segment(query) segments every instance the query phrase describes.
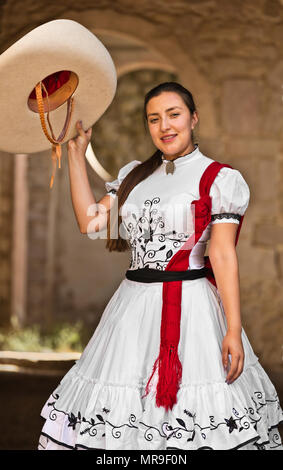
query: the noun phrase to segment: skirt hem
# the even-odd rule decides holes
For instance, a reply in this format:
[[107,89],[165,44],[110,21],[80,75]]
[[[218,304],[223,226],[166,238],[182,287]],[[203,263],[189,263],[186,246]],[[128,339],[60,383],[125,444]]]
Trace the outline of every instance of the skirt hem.
[[[65,448],[69,450],[77,450],[81,449],[90,450],[108,450],[103,448],[90,447],[80,444],[75,444],[75,446],[72,446],[57,440],[45,432],[41,432],[39,442],[38,450],[41,450],[40,446],[44,448],[40,442],[41,436],[43,436],[48,439],[49,439],[56,444]],[[237,450],[250,444],[254,444],[260,439],[260,435],[250,439],[234,447],[224,450],[228,451],[233,450]],[[189,451],[189,450],[176,447],[172,446],[168,446],[165,450],[174,450]],[[202,446],[194,450],[219,450],[204,446]],[[268,429],[269,432],[272,429],[277,429],[279,424],[283,423],[283,419],[277,424]],[[259,445],[269,444],[269,441],[265,441]],[[144,450],[142,449],[134,449],[137,450]]]

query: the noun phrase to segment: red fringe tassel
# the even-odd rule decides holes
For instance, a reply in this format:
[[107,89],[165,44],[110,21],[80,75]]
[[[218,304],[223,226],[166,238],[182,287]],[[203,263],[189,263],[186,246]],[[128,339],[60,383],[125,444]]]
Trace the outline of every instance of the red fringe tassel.
[[156,401],[156,405],[159,407],[163,407],[167,410],[172,409],[177,400],[177,395],[182,375],[182,365],[178,356],[178,347],[171,345],[161,345],[159,355],[155,362],[152,374],[147,384],[145,392],[142,398],[149,394],[149,385],[157,367],[159,368],[159,378],[157,386]]

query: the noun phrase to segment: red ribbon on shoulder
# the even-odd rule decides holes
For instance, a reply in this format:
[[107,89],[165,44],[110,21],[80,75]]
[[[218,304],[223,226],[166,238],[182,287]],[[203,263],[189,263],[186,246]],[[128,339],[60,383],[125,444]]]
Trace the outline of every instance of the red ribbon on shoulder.
[[[147,383],[143,398],[149,393],[151,381],[158,367],[158,381],[156,391],[156,406],[163,407],[167,410],[172,409],[177,402],[177,394],[179,389],[182,376],[182,366],[178,354],[178,348],[180,336],[181,307],[182,289],[182,281],[171,281],[169,282],[163,282],[163,294],[162,315],[160,335],[161,337],[159,355],[154,364],[152,373]],[[186,271],[189,267],[189,257],[193,247],[198,241],[211,219],[211,198],[209,195],[210,187],[221,168],[226,167],[233,168],[229,165],[213,161],[205,170],[200,180],[199,190],[200,198],[191,202],[195,207],[195,232],[171,259],[166,267],[165,271]],[[204,256],[205,266],[209,271],[207,279],[217,287],[212,268],[208,256]],[[242,216],[238,227],[235,246],[237,243],[244,215]]]

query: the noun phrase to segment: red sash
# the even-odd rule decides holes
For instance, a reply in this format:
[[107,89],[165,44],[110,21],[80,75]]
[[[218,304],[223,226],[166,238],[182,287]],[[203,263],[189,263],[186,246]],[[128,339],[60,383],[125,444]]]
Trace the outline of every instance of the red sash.
[[[156,397],[156,405],[159,407],[163,406],[166,410],[171,409],[177,401],[177,394],[182,376],[182,365],[178,356],[178,347],[180,336],[181,304],[182,286],[182,281],[177,281],[163,282],[163,298],[161,328],[160,333],[161,338],[159,355],[154,364],[152,374],[147,383],[145,393],[142,398],[149,393],[149,385],[158,365],[158,379]],[[199,189],[200,198],[191,202],[195,207],[195,231],[185,243],[171,259],[164,271],[186,271],[189,267],[189,257],[193,248],[198,241],[211,220],[211,207],[212,203],[209,194],[211,186],[214,180],[221,168],[226,167],[233,168],[229,165],[213,161],[205,170],[200,180]],[[209,271],[206,277],[213,285],[217,287],[211,264],[208,256],[204,256],[205,266]],[[241,216],[236,235],[235,246],[237,243],[244,216]]]

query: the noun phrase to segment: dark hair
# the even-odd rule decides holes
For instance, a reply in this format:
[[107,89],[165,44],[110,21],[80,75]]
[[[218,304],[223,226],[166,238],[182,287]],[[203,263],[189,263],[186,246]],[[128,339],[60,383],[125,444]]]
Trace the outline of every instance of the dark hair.
[[[152,156],[131,170],[123,180],[117,192],[118,204],[113,205],[111,217],[111,227],[110,224],[110,219],[108,216],[107,225],[107,239],[106,248],[110,251],[125,251],[130,248],[127,239],[121,237],[119,232],[120,226],[123,231],[122,222],[122,218],[120,214],[120,209],[126,200],[129,194],[136,185],[145,179],[155,171],[162,163],[162,153],[158,148]],[[144,101],[143,116],[143,120],[146,131],[147,131],[147,114],[146,110],[149,100],[154,97],[159,95],[163,92],[175,92],[181,97],[192,115],[196,110],[195,104],[191,92],[185,88],[180,84],[176,82],[163,82],[146,93]],[[113,234],[112,230],[114,230],[114,234],[118,234],[118,238],[110,238],[110,230]],[[194,144],[194,136],[192,131],[192,141]]]

